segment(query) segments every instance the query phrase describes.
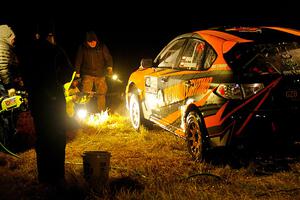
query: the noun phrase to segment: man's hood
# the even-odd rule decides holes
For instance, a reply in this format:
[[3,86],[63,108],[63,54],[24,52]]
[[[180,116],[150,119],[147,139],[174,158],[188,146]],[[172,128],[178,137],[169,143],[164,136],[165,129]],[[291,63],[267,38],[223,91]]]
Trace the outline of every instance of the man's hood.
[[12,45],[11,42],[14,37],[15,39],[15,35],[11,28],[7,25],[0,25],[0,40],[2,40],[10,44],[11,45]]
[[86,41],[95,41],[99,42],[98,39],[98,38],[94,31],[90,31],[86,33]]

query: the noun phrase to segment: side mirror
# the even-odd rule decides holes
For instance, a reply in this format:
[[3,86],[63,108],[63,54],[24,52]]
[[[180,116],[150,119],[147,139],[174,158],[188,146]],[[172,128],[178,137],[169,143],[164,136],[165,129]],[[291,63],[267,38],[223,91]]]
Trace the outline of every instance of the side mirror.
[[142,58],[140,64],[140,68],[151,68],[153,64],[153,60],[152,59],[148,59]]

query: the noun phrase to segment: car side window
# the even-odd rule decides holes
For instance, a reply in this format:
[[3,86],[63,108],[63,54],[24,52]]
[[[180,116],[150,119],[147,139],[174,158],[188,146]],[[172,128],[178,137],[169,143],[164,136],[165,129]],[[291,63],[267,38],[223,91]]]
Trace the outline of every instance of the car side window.
[[159,56],[158,59],[158,67],[168,67],[172,68],[175,67],[176,63],[177,63],[178,57],[180,54],[181,50],[183,47],[185,40],[186,39],[180,39],[176,41],[175,41],[169,45],[167,47]]
[[208,44],[207,46],[206,51],[205,55],[206,54],[204,63],[203,68],[203,69],[207,69],[211,67],[212,64],[215,60],[217,56],[215,52],[212,47],[211,48]]
[[187,69],[196,70],[203,66],[203,58],[206,44],[202,41],[197,39],[189,39],[181,57],[181,59],[179,63],[179,67],[183,69]]

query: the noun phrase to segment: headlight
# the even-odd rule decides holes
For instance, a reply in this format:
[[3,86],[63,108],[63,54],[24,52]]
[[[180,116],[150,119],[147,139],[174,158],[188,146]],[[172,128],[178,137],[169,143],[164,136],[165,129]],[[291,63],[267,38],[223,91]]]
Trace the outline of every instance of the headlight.
[[83,119],[86,118],[87,114],[87,110],[85,109],[81,109],[77,111],[77,116],[79,119]]

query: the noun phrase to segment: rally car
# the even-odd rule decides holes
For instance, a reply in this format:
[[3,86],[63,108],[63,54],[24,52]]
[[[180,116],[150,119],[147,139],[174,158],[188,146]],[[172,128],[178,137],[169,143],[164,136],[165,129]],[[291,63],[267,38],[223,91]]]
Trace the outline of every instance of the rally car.
[[251,135],[256,135],[257,139],[267,132],[296,132],[297,124],[300,112],[300,31],[282,27],[219,27],[180,35],[166,45],[153,61],[148,59],[142,59],[140,67],[130,75],[126,88],[126,106],[129,111],[133,127],[138,130],[143,125],[156,124],[169,131],[181,137],[186,139],[189,152],[195,160],[203,160],[208,149],[219,146],[226,146],[241,138]]

